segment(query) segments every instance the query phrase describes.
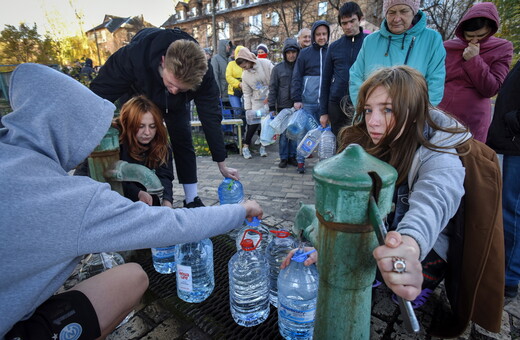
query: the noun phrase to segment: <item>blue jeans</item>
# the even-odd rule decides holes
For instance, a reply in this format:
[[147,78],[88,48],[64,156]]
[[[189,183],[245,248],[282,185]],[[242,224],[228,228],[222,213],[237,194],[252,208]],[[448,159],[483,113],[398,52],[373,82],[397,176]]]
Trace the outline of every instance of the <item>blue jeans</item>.
[[520,183],[519,179],[520,175],[520,156],[503,155],[503,191],[502,195],[503,203],[503,213],[506,263],[505,264],[506,275],[505,282],[505,286],[517,286],[520,281]]
[[303,103],[303,106],[304,110],[313,115],[314,117],[317,121],[319,124],[321,114],[320,113],[320,105],[317,103]]
[[279,155],[281,160],[285,159],[286,160],[290,157],[296,157],[296,149],[297,147],[296,142],[287,138],[285,131],[279,136]]

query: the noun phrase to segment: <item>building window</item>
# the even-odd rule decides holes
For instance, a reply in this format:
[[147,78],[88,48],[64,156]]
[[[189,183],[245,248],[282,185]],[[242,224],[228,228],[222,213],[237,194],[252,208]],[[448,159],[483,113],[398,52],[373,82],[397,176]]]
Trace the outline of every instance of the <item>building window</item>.
[[219,40],[225,39],[229,39],[229,23],[223,22],[219,22],[218,25],[219,31],[218,36]]
[[182,9],[179,13],[179,19],[181,20],[185,20],[185,13]]
[[100,33],[101,36],[99,40],[100,43],[104,43],[108,41],[107,40],[106,30],[102,30]]
[[198,27],[193,27],[193,37],[196,39],[200,38],[199,37]]
[[226,8],[226,1],[224,0],[220,0],[218,3],[218,10],[225,10]]
[[299,22],[303,19],[302,18],[301,12],[299,8],[295,8],[294,11],[293,21],[295,22]]
[[209,2],[207,5],[206,3],[205,10],[205,14],[211,14],[211,5]]
[[239,7],[244,5],[245,3],[245,1],[243,0],[236,0],[236,6]]
[[249,31],[251,34],[259,34],[262,28],[262,15],[260,14],[257,15],[249,17],[249,22],[250,26]]
[[212,26],[211,24],[207,24],[206,27],[206,33],[207,37],[211,37],[213,32]]
[[277,12],[273,12],[271,15],[271,26],[279,26],[279,24],[280,18],[278,13]]
[[327,14],[327,2],[320,2],[318,5],[318,16],[323,16]]
[[194,6],[191,10],[191,14],[194,16],[197,16],[197,8],[195,7]]

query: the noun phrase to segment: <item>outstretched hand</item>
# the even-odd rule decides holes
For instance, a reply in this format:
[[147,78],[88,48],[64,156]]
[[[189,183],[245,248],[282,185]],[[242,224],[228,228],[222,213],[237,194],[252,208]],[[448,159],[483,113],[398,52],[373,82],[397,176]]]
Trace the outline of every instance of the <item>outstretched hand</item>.
[[[373,255],[377,262],[377,265],[386,285],[397,295],[407,300],[414,300],[420,294],[423,280],[421,262],[419,261],[420,249],[416,241],[412,238],[406,235],[402,235],[395,231],[389,231],[385,239],[385,245],[379,246],[373,251]],[[401,273],[394,271],[394,263],[395,259],[403,259],[406,265],[406,270]]]
[[246,217],[249,221],[253,221],[253,217],[257,217],[258,219],[262,219],[263,215],[263,210],[257,202],[253,200],[248,200],[242,203],[241,203],[244,207],[246,210]]
[[225,163],[226,162],[219,162],[218,164],[221,174],[226,178],[230,178],[234,180],[239,180],[240,178],[237,169],[227,167]]

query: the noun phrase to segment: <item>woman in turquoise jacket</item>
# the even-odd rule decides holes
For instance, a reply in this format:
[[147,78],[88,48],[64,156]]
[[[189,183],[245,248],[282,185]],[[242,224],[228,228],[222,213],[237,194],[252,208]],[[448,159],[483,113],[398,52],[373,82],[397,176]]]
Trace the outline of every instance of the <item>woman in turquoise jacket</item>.
[[385,18],[382,23],[380,31],[371,34],[365,38],[360,52],[350,71],[350,82],[349,87],[351,99],[355,107],[359,89],[364,80],[377,68],[398,65],[407,65],[416,69],[422,73],[427,82],[430,101],[435,106],[441,102],[444,90],[445,74],[445,60],[446,54],[440,33],[426,27],[427,19],[426,14],[419,10],[419,0],[385,0],[383,4],[383,11]]

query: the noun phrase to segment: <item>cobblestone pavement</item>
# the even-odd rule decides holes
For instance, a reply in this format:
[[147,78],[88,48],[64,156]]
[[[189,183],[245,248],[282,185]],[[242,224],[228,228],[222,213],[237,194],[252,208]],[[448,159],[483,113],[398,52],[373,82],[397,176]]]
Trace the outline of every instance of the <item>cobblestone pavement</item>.
[[[307,160],[306,174],[298,174],[295,167],[290,165],[284,169],[278,168],[278,145],[274,144],[267,147],[268,157],[259,157],[258,146],[252,146],[253,158],[246,161],[242,156],[234,154],[227,159],[227,166],[238,169],[246,196],[259,202],[264,210],[264,223],[273,227],[281,226],[292,227],[294,218],[301,203],[314,203],[314,191],[312,175],[313,166],[317,163],[317,157]],[[142,303],[128,322],[113,332],[108,338],[109,340],[154,339],[214,339],[209,335],[200,329],[190,317],[181,313],[172,306],[171,298],[157,298],[150,292],[145,295]],[[447,303],[444,292],[441,287],[436,290],[425,305],[416,311],[422,330],[416,335],[410,335],[403,330],[399,309],[392,301],[390,290],[383,285],[374,289],[370,339],[437,339],[424,332],[434,323],[444,316],[443,309]],[[502,331],[498,334],[486,332],[475,325],[470,326],[459,339],[520,339],[520,299],[516,298],[504,307]],[[198,157],[199,195],[206,205],[218,205],[217,188],[222,179],[217,166],[209,157]],[[178,207],[182,206],[183,192],[182,187],[175,181],[174,186],[174,206]]]

